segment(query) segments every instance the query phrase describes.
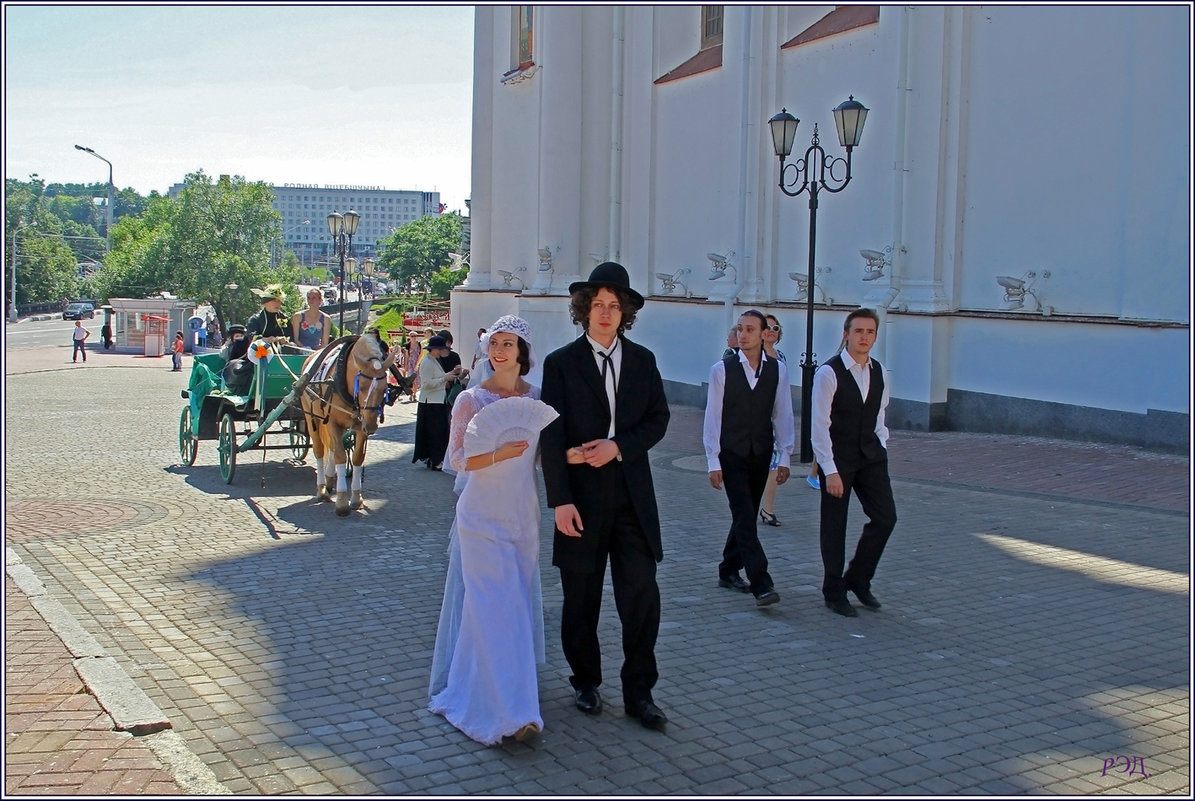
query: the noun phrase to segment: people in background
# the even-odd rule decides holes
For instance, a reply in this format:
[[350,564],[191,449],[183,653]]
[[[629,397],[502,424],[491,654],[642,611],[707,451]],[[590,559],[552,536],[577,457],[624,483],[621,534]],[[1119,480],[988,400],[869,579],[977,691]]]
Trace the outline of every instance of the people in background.
[[84,327],[81,319],[75,321],[75,327],[72,331],[72,341],[73,345],[72,358],[72,363],[77,363],[77,358],[81,355],[84,363],[88,360],[85,346],[85,342],[90,335],[90,331]]

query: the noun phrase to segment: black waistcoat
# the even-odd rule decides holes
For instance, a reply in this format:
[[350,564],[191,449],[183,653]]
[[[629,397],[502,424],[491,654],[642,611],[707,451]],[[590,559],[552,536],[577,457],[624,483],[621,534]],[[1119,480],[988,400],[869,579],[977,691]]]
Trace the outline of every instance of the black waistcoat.
[[859,387],[843,360],[852,358],[845,351],[826,362],[836,373],[837,385],[830,411],[830,434],[835,464],[840,472],[851,471],[869,462],[886,460],[888,454],[876,435],[875,429],[881,405],[884,382],[881,365],[875,360],[871,360],[869,393],[866,399],[862,399]]
[[720,449],[744,457],[754,454],[772,453],[774,437],[771,416],[778,386],[778,363],[773,359],[764,360],[755,388],[751,389],[736,351],[724,358],[725,376],[720,443]]

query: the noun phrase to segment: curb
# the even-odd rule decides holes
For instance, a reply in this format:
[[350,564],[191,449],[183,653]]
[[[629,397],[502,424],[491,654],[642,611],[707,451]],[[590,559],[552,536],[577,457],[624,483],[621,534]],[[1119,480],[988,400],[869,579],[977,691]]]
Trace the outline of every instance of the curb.
[[47,592],[45,585],[11,548],[6,546],[6,573],[29,599],[32,606],[63,643],[74,659],[73,667],[86,689],[112,719],[115,730],[129,732],[150,748],[181,788],[189,794],[208,795],[227,795],[231,794],[215,775],[187,746],[185,742],[173,729],[170,721],[162,711],[128,675],[115,659],[106,655],[98,641],[82,627],[71,613]]

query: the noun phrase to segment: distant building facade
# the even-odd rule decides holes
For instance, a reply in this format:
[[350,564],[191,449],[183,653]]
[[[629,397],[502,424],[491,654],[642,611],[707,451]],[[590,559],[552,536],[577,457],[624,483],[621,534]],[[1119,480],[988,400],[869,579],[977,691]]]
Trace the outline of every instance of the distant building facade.
[[[389,237],[392,232],[406,224],[424,216],[443,213],[439,191],[392,190],[371,186],[285,183],[271,187],[275,195],[273,207],[282,217],[281,229],[283,236],[277,255],[279,259],[287,250],[294,251],[302,264],[330,262],[335,256],[327,221],[328,215],[335,211],[343,213],[351,209],[361,215],[353,241],[353,255],[359,258],[376,257],[378,241]],[[176,183],[168,192],[171,197],[176,197],[185,185]]]
[[[771,6],[476,6],[470,274],[452,296],[452,322],[459,339],[507,312],[530,320],[542,353],[576,337],[563,296],[602,259],[621,262],[648,303],[630,336],[656,352],[670,400],[701,406],[709,367],[723,350],[726,331],[745,308],[761,308],[779,317],[796,396],[807,316],[799,281],[808,273],[811,236],[816,235],[813,350],[820,364],[834,354],[846,312],[862,304],[878,309],[882,320],[876,356],[891,372],[889,424],[898,428],[1028,434],[1127,443],[1186,452],[1189,446],[1191,241],[1190,8],[1182,6],[847,6],[794,4]],[[861,143],[853,150],[852,181],[841,193],[820,192],[816,230],[811,230],[809,195],[783,196],[767,120],[785,108],[801,120],[790,163],[802,159],[816,129],[829,157],[844,157],[830,111],[851,95],[870,109]]]

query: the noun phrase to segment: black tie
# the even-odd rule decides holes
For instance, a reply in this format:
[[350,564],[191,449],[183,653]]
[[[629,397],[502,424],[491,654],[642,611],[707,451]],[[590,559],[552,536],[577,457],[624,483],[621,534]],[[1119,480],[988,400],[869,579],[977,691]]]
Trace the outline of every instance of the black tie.
[[[594,351],[603,359],[602,370],[602,376],[603,390],[605,391],[607,384],[607,379],[608,375],[612,379],[615,397],[617,392],[617,376],[611,358],[613,347],[609,353],[596,350]],[[611,418],[613,421],[613,406],[611,406]]]

